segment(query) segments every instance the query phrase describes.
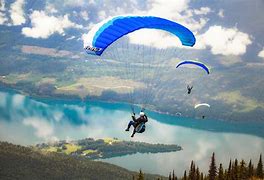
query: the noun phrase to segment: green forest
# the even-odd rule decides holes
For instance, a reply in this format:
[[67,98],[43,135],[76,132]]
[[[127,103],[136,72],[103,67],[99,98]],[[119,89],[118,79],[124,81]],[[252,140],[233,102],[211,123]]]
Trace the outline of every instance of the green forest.
[[[35,180],[60,179],[78,179],[106,180],[113,179],[118,180],[122,180],[131,179],[137,175],[137,173],[118,166],[107,163],[97,161],[93,161],[83,157],[75,157],[65,154],[58,153],[52,152],[45,152],[31,148],[0,141],[0,180],[11,179],[31,179]],[[145,174],[144,178],[149,180],[163,177],[158,175]]]
[[222,164],[223,162],[217,165],[216,162],[215,152],[212,155],[208,173],[202,173],[194,161],[191,162],[189,170],[185,170],[183,177],[178,176],[174,172],[174,170],[166,177],[158,175],[145,173],[141,170],[137,173],[111,164],[90,160],[86,158],[78,156],[74,157],[69,155],[55,152],[46,152],[30,147],[26,147],[5,142],[0,142],[0,179],[96,179],[100,180],[107,179],[124,180],[122,179],[146,180],[150,179],[161,180],[179,180],[177,179],[186,180],[262,180],[264,177],[262,156],[261,154],[256,165],[250,159],[248,163],[243,159],[239,161],[238,159],[230,160],[228,167],[224,168]]
[[[215,153],[213,153],[211,159],[208,172],[207,174],[200,172],[199,167],[192,161],[190,166],[189,171],[184,170],[184,176],[182,177],[177,177],[177,176],[174,172],[174,170],[169,174],[168,179],[171,180],[225,180],[262,180],[264,177],[263,166],[262,155],[260,155],[259,160],[256,167],[253,165],[251,158],[247,164],[243,159],[239,162],[237,159],[229,161],[229,166],[226,168],[224,168],[221,162],[218,167],[216,164],[215,155]],[[140,170],[136,178],[138,180],[144,180],[144,175],[142,171]]]

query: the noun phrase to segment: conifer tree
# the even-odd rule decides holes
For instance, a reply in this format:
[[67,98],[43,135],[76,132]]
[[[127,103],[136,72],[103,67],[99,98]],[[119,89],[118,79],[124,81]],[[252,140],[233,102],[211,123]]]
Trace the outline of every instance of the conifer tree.
[[215,180],[217,175],[217,170],[215,162],[215,156],[214,152],[211,158],[211,161],[209,169],[208,173],[209,172],[208,176],[209,180]]
[[226,178],[227,180],[231,180],[232,174],[231,175],[232,171],[231,173],[232,169],[232,162],[230,158],[229,165],[227,172]]
[[225,169],[224,172],[224,179],[227,179],[227,169]]
[[220,164],[218,172],[218,180],[224,180],[224,176],[222,164],[220,162]]
[[142,171],[140,170],[142,169],[140,169],[137,180],[144,180],[144,176]]
[[183,180],[187,180],[187,174],[185,169],[184,174]]
[[206,175],[204,175],[204,180],[208,180],[208,176]]
[[200,176],[200,180],[203,180],[204,178],[203,172],[201,172]]
[[236,158],[235,161],[233,165],[232,172],[232,179],[234,180],[238,180],[239,176],[238,167],[238,161]]
[[190,167],[188,179],[191,180],[195,180],[195,165],[193,161],[191,161],[191,166]]
[[246,180],[247,178],[247,173],[246,164],[244,160],[242,159],[240,163],[239,174],[239,179],[242,180]]
[[248,170],[247,177],[249,178],[253,177],[254,173],[254,167],[252,163],[251,158],[250,161],[248,165]]
[[197,167],[195,173],[195,178],[196,180],[200,180],[200,172],[198,166]]
[[193,167],[192,172],[193,176],[193,180],[196,180],[196,168],[195,163],[193,163]]
[[169,174],[169,180],[172,180],[171,175],[171,171]]
[[173,169],[172,180],[175,180],[175,174]]
[[193,166],[194,162],[192,160],[191,163],[189,171],[189,177],[191,172],[191,171],[193,168]]
[[262,155],[260,154],[259,162],[258,162],[256,171],[256,175],[258,178],[262,178],[262,180],[264,176],[263,169]]

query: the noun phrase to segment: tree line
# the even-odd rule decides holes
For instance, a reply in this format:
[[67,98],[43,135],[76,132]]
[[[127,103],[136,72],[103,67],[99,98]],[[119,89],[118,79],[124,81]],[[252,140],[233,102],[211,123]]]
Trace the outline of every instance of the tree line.
[[[170,180],[263,180],[264,178],[263,165],[262,156],[261,153],[258,161],[257,166],[253,165],[251,158],[247,164],[243,158],[240,162],[236,159],[232,161],[232,160],[229,161],[229,165],[228,168],[224,169],[222,163],[220,163],[218,167],[216,164],[215,157],[215,153],[213,153],[211,159],[208,172],[207,174],[200,172],[199,167],[195,165],[194,161],[191,161],[191,163],[188,173],[185,169],[183,177],[177,177],[173,169],[172,174],[170,171],[168,178]],[[138,180],[144,180],[144,175],[141,169],[136,177],[133,177],[133,179]],[[163,180],[159,178],[158,180]]]

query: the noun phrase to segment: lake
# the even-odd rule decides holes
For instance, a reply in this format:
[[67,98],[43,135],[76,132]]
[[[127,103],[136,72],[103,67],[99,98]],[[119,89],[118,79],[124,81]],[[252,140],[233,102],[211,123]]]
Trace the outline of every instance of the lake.
[[146,130],[143,134],[136,134],[134,138],[130,138],[131,132],[126,132],[125,129],[129,120],[131,119],[130,106],[123,103],[109,103],[97,101],[91,102],[84,102],[77,100],[59,100],[32,98],[20,94],[13,91],[1,88],[0,91],[0,140],[23,145],[29,145],[47,141],[58,140],[69,140],[82,139],[88,137],[98,138],[111,137],[116,137],[123,140],[142,141],[149,143],[177,144],[183,147],[182,151],[166,153],[148,154],[138,154],[130,155],[100,160],[124,167],[128,169],[137,171],[141,168],[145,172],[166,175],[174,169],[177,175],[182,175],[184,170],[189,168],[192,159],[199,167],[201,171],[207,172],[211,154],[215,151],[217,163],[223,162],[225,168],[230,159],[238,158],[239,159],[244,158],[247,162],[251,157],[256,165],[260,153],[264,154],[264,123],[251,122],[235,123],[206,119],[194,119],[174,116],[148,111],[149,119]]

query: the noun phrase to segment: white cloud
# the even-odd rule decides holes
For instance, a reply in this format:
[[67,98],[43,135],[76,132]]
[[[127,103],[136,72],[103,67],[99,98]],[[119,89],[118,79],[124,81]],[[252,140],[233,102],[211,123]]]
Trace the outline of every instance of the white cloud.
[[75,7],[82,7],[86,5],[87,4],[92,5],[90,4],[95,4],[95,0],[63,0],[64,5]]
[[5,11],[5,0],[1,0],[0,3],[0,11]]
[[5,15],[4,13],[0,12],[0,25],[2,25],[8,20]]
[[102,10],[98,12],[98,18],[101,20],[103,20],[107,18],[106,12]]
[[26,27],[22,28],[22,34],[23,34],[28,37],[39,38],[47,38],[51,35],[55,33],[58,33],[64,35],[64,29],[69,28],[81,28],[82,26],[74,23],[69,20],[68,15],[60,16],[57,17],[53,16],[49,16],[43,11],[34,11],[30,16],[32,27]]
[[81,15],[83,19],[87,21],[88,19],[89,21],[89,17],[87,11],[81,11],[80,15]]
[[85,0],[64,0],[65,5],[72,6],[83,6],[85,4]]
[[202,7],[199,9],[195,9],[194,12],[196,15],[205,15],[209,13],[210,11],[211,13],[211,9],[208,7]]
[[208,46],[211,50],[212,54],[231,55],[241,55],[245,53],[247,45],[251,44],[252,42],[248,34],[241,32],[236,28],[226,28],[219,26],[211,26],[204,34],[197,36],[197,42],[195,46],[196,49],[204,49]]
[[[145,10],[139,9],[136,5],[136,3],[129,3],[131,4],[135,4],[135,6],[133,6],[133,11],[128,12],[124,10],[120,11],[120,7],[116,7],[109,16],[122,15],[124,15],[119,13],[126,13],[126,14],[130,13],[136,15],[145,15],[156,16],[164,18],[170,19],[188,27],[189,28],[194,31],[200,30],[206,24],[203,22],[208,21],[203,16],[212,11],[209,7],[202,7],[199,9],[191,9],[189,6],[190,0],[166,0],[168,1],[160,0],[149,0],[146,2],[147,6]],[[196,14],[196,19],[193,18],[194,14]]]
[[70,40],[77,38],[74,36],[72,36],[66,39],[67,41]]
[[166,16],[168,18],[175,18],[175,14],[178,13],[182,12],[187,9],[188,9],[188,5],[190,1],[191,0],[177,0],[179,1],[171,0],[166,1],[162,0],[149,0],[147,4],[149,4],[150,7],[148,11],[149,13],[158,14],[162,16]]
[[4,12],[5,12],[5,2],[6,1],[2,0],[0,2],[0,25],[2,25],[8,20]]
[[262,50],[262,52],[261,50],[258,54],[258,56],[264,59],[264,46]]
[[11,4],[10,9],[9,11],[13,26],[14,25],[20,25],[25,23],[26,21],[26,19],[24,13],[24,9],[23,9],[25,2],[24,0],[16,0],[15,2]]
[[56,13],[58,12],[54,5],[49,3],[46,5],[45,11],[49,13],[53,13],[51,14]]
[[218,16],[222,18],[224,18],[224,10],[222,9],[220,9],[218,13]]
[[193,31],[197,31],[201,30],[204,26],[206,24],[207,20],[206,18],[200,17],[198,21],[193,18],[193,14],[196,14],[196,17],[205,15],[210,12],[211,12],[210,8],[206,7],[202,7],[199,9],[190,9],[189,6],[190,0],[177,0],[179,1],[170,0],[166,1],[162,0],[150,0],[146,3],[149,5],[147,9],[143,11],[139,10],[135,10],[135,12],[133,13],[144,15],[148,15],[157,16],[170,19],[175,21],[187,27]]
[[36,136],[40,138],[49,139],[51,138],[54,132],[54,130],[52,126],[47,122],[48,121],[44,119],[40,119],[35,117],[28,117],[23,120],[23,124],[27,126],[32,126],[36,131]]

